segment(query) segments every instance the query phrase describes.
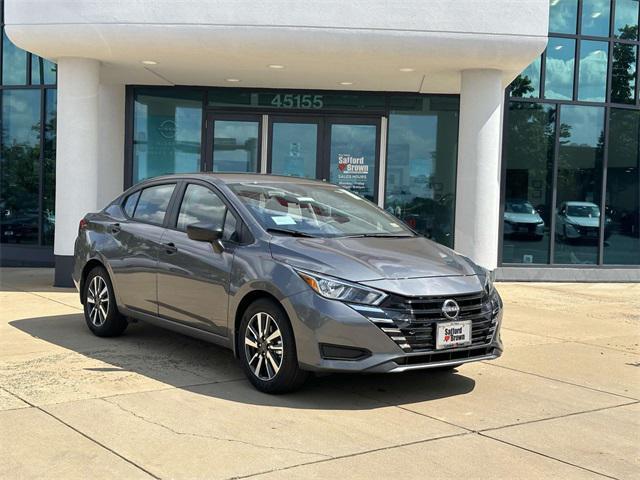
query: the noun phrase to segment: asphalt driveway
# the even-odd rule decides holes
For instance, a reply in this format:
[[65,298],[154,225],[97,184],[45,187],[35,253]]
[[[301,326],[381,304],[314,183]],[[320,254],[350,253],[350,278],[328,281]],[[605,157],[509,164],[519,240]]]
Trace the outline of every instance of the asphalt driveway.
[[320,478],[622,478],[640,478],[640,284],[497,284],[506,304],[503,337],[507,350],[501,360],[461,366],[455,374],[416,372],[394,375],[347,376],[331,375],[313,379],[304,391],[284,396],[268,396],[251,389],[230,351],[141,323],[132,325],[121,339],[97,339],[85,328],[76,291],[51,288],[51,269],[1,269],[0,274],[0,478]]

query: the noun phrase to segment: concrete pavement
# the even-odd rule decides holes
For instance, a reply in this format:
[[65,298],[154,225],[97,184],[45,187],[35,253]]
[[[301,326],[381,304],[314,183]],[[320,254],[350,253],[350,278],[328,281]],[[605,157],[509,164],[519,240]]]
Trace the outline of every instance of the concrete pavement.
[[267,396],[252,389],[228,350],[142,324],[132,324],[122,338],[102,339],[92,336],[84,323],[76,291],[51,288],[51,269],[1,269],[0,274],[0,478],[338,478],[640,478],[640,284],[498,284],[507,308],[502,332],[507,351],[498,361],[461,366],[455,374],[416,372],[399,375],[344,376],[334,375],[313,379],[302,392],[284,396]]

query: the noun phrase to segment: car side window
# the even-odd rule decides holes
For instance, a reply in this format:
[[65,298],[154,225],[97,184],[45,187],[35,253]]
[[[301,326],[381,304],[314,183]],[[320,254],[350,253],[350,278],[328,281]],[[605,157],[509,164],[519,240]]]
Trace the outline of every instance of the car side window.
[[194,223],[205,223],[219,225],[223,225],[223,233],[222,240],[231,241],[238,241],[238,233],[239,223],[234,214],[230,212],[220,197],[214,192],[208,188],[197,184],[189,184],[185,192],[180,209],[176,226],[178,230],[186,231],[187,226]]
[[134,219],[159,225],[163,224],[165,215],[175,186],[175,184],[166,184],[164,185],[159,185],[146,188],[141,191],[133,216]]
[[134,212],[138,199],[140,195],[140,191],[136,191],[128,196],[125,201],[123,205],[123,209],[125,213],[128,217],[133,217]]

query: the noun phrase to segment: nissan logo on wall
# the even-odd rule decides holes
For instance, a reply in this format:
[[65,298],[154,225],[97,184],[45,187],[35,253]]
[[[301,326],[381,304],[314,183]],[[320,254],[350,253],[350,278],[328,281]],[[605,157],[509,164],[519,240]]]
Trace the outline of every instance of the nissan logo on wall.
[[460,311],[460,307],[456,301],[452,299],[447,299],[444,303],[442,307],[442,314],[449,319],[454,319],[458,317]]

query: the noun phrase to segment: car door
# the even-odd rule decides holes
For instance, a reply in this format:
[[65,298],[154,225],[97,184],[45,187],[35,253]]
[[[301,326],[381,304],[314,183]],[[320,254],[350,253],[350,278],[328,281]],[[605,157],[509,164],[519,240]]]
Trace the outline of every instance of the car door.
[[[158,275],[159,316],[227,337],[228,286],[236,244],[237,230],[240,224],[235,213],[231,211],[219,193],[212,187],[205,183],[190,182],[183,185],[179,194],[180,202],[176,204],[175,212],[162,239],[164,246],[159,255]],[[224,227],[222,242],[224,247],[222,251],[216,251],[210,243],[192,240],[187,235],[186,230],[187,226],[194,223],[205,223]]]
[[176,186],[176,182],[151,185],[130,194],[124,201],[123,208],[126,219],[115,223],[110,226],[113,237],[118,245],[117,251],[108,260],[113,272],[115,284],[121,305],[132,311],[158,315],[157,292],[157,274],[158,256],[162,246],[161,240],[165,229],[164,225],[170,202]]

